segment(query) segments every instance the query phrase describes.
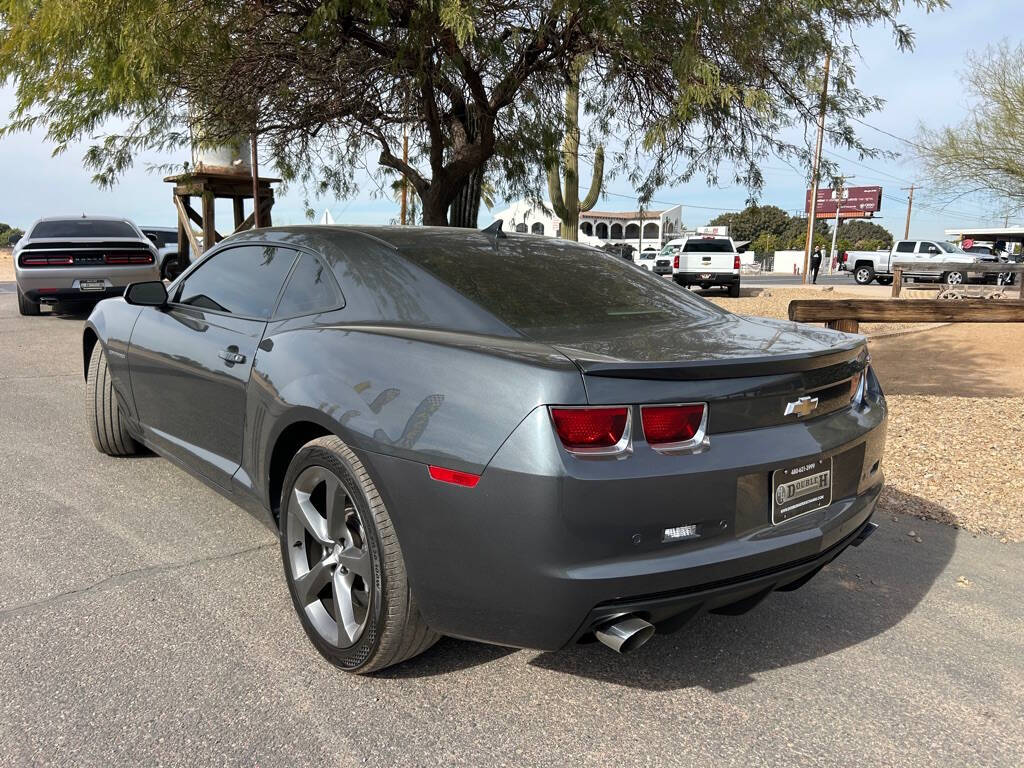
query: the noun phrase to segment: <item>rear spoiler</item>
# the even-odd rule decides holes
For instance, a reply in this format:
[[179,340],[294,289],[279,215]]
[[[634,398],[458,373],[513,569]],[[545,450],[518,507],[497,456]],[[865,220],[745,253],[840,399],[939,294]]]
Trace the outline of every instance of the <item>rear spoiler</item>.
[[598,360],[588,360],[577,351],[571,356],[585,375],[604,377],[658,380],[699,380],[752,377],[803,372],[843,364],[852,364],[858,369],[866,366],[868,359],[866,342],[855,340],[852,344],[826,350],[816,354],[805,353],[724,360],[629,362]]

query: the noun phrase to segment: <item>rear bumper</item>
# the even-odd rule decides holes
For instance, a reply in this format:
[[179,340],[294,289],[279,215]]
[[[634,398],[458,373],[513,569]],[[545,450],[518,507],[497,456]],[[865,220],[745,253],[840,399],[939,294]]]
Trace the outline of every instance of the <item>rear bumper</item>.
[[[15,271],[18,288],[31,300],[36,302],[56,295],[61,302],[82,301],[95,301],[107,297],[121,295],[128,283],[160,280],[160,263],[146,265],[127,265],[88,267],[40,267],[24,268],[16,265]],[[82,291],[80,285],[82,280],[103,280],[104,286],[103,291]]]
[[699,285],[703,287],[708,287],[712,285],[728,285],[739,284],[740,280],[740,276],[739,272],[713,272],[709,273],[695,272],[674,272],[673,279],[678,283],[684,285]]
[[[667,629],[702,611],[752,604],[774,589],[784,589],[809,576],[848,546],[871,517],[882,486],[881,457],[885,442],[885,402],[879,398],[861,412],[849,408],[812,420],[778,427],[711,435],[710,449],[697,455],[666,456],[638,442],[628,457],[595,460],[567,457],[556,443],[545,408],[530,414],[497,453],[473,490],[431,481],[424,465],[377,454],[363,455],[395,523],[412,586],[427,624],[440,633],[504,645],[554,650],[585,637],[597,620],[634,611]],[[777,525],[771,523],[771,472],[820,455],[834,457],[833,504]],[[662,542],[664,529],[695,524],[700,534],[692,540]]]

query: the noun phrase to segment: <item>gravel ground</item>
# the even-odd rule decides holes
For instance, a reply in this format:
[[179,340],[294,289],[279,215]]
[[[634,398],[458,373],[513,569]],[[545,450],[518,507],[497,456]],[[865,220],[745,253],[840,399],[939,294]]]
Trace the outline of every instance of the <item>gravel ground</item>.
[[1024,454],[1021,450],[1021,436],[1024,420],[1020,397],[973,398],[918,395],[888,395],[890,415],[884,464],[887,487],[883,503],[886,512],[929,517],[970,531],[990,534],[1004,541],[1024,542]]

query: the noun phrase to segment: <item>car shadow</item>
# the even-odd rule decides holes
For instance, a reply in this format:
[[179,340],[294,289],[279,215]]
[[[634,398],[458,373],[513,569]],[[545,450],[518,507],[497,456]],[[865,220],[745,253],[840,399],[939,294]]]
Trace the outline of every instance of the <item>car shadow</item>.
[[932,518],[953,519],[952,513],[924,499],[887,488],[874,517],[881,528],[859,548],[849,548],[799,591],[773,594],[747,614],[736,616],[702,615],[672,635],[655,635],[649,643],[627,656],[619,656],[593,646],[581,646],[537,656],[529,662],[539,668],[626,686],[661,691],[698,686],[717,693],[753,682],[759,673],[798,664],[844,650],[876,636],[895,626],[919,604],[948,564],[955,550],[957,528],[904,516],[902,510],[911,508]]
[[925,597],[954,554],[958,529],[904,514],[905,509],[936,519],[956,519],[952,513],[922,498],[886,488],[874,518],[881,528],[860,547],[848,549],[799,591],[773,594],[748,613],[740,616],[702,615],[672,634],[657,634],[644,646],[629,655],[620,656],[594,642],[553,652],[521,651],[444,638],[431,651],[377,674],[386,678],[413,678],[442,675],[495,661],[511,653],[535,654],[527,663],[544,670],[658,692],[698,686],[717,693],[752,683],[760,673],[810,661],[862,643],[897,625]]

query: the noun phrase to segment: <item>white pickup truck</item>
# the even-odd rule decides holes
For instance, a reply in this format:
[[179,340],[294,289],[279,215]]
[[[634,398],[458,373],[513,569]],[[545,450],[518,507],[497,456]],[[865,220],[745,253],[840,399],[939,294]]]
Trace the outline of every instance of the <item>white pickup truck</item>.
[[969,275],[966,271],[944,271],[929,267],[935,264],[974,264],[979,260],[977,256],[965,252],[952,243],[939,240],[902,240],[895,243],[890,251],[847,251],[846,265],[859,285],[866,285],[875,280],[882,285],[889,285],[893,282],[892,263],[897,262],[907,265],[903,270],[903,276],[918,279],[940,280],[948,284],[955,285],[967,283]]
[[685,287],[697,285],[705,289],[715,285],[721,286],[727,289],[730,297],[740,297],[740,257],[731,238],[726,236],[707,234],[697,234],[674,239],[666,244],[659,255],[659,261],[666,258],[672,258],[672,274],[674,281]]

